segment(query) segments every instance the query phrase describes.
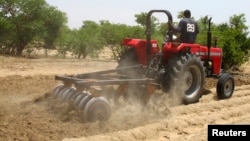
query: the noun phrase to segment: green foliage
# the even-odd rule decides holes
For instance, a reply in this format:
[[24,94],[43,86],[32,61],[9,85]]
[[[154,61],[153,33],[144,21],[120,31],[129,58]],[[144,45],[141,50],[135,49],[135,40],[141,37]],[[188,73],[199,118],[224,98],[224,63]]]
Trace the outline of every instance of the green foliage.
[[44,28],[44,32],[42,32],[41,36],[44,40],[45,45],[43,46],[46,48],[52,48],[54,43],[56,39],[59,35],[60,32],[59,32],[62,27],[63,24],[67,22],[67,18],[65,13],[63,13],[55,8],[56,7],[49,7],[49,6],[45,9],[43,9],[43,13],[42,17]]
[[66,26],[62,26],[64,27],[61,27],[59,34],[59,36],[56,40],[56,46],[57,44],[56,48],[60,55],[64,58],[66,57],[66,52],[69,51],[71,46],[73,46],[75,38],[73,37],[77,36],[77,31],[71,30]]
[[[146,28],[146,26],[147,22],[146,24],[147,16],[148,13],[147,12],[143,12],[139,14],[136,14],[135,17],[136,18],[135,21],[144,28]],[[151,33],[154,34],[156,29],[158,25],[157,21],[159,20],[155,17],[153,16],[149,17],[152,19],[150,19],[151,21],[150,25],[151,25],[150,29],[151,27]]]
[[[207,37],[208,25],[209,17],[207,16],[203,16],[205,17],[201,17],[197,22],[198,22],[199,32],[197,36],[196,42],[200,44],[205,45],[207,44]],[[214,29],[214,25],[212,23],[211,27],[212,25],[211,29]],[[215,34],[214,31],[212,31],[214,35]]]
[[84,21],[83,24],[84,24],[82,28],[77,32],[79,32],[79,36],[76,38],[79,38],[78,50],[79,56],[81,53],[84,59],[87,55],[93,56],[91,57],[97,57],[97,54],[98,56],[100,50],[103,49],[103,40],[101,37],[100,27],[99,24],[96,23],[92,21]]
[[147,13],[145,12],[143,12],[139,14],[135,14],[135,15],[136,20],[135,18],[136,23],[138,23],[140,25],[144,27],[146,26],[146,21]]
[[226,69],[231,68],[236,68],[247,61],[248,61],[249,56],[250,42],[250,38],[248,38],[248,29],[246,25],[245,24],[246,21],[243,13],[239,15],[234,15],[230,17],[229,24],[219,24],[217,27],[218,32],[220,36],[219,39],[219,45],[223,50],[223,64]]
[[[215,36],[218,40],[218,44],[217,46],[223,49],[223,65],[224,69],[230,69],[237,68],[242,64],[248,61],[249,57],[250,43],[250,39],[248,36],[248,28],[245,24],[246,21],[243,13],[238,15],[233,15],[233,16],[229,18],[229,23],[213,24],[213,22],[211,26],[212,34],[212,41]],[[199,43],[205,45],[207,44],[207,38],[208,22],[209,16],[204,16],[206,17],[201,17],[198,21],[200,32],[197,37],[197,43]]]
[[[46,38],[44,39],[52,44],[51,35],[48,39],[47,37],[53,33],[57,32],[54,29],[59,29],[57,28],[50,28],[47,26],[51,26],[51,23],[55,23],[60,20],[55,17],[48,17],[48,15],[53,15],[57,11],[57,17],[62,17],[60,11],[55,10],[51,10],[52,8],[46,4],[45,0],[0,0],[1,29],[0,36],[5,36],[5,39],[1,38],[0,41],[5,50],[12,50],[16,55],[20,56],[25,48],[30,42],[37,37]],[[53,32],[49,30],[53,29]],[[9,32],[6,34],[6,30]],[[47,40],[50,39],[50,41]],[[7,52],[2,52],[5,53]]]
[[12,47],[13,41],[9,39],[15,35],[13,32],[8,32],[14,30],[14,25],[9,21],[5,18],[2,15],[0,18],[0,53],[9,54],[11,53],[11,47],[10,49],[11,45]]
[[[139,24],[136,26],[130,26],[123,24],[114,24],[107,21],[101,21],[97,23],[93,21],[83,21],[83,26],[78,29],[70,29],[65,24],[67,20],[66,14],[47,4],[45,0],[0,0],[0,52],[6,54],[14,53],[17,55],[21,55],[22,51],[30,44],[33,42],[43,43],[43,47],[47,48],[51,48],[55,46],[59,53],[64,57],[65,57],[67,51],[69,51],[78,58],[85,58],[86,56],[97,57],[99,53],[104,47],[108,47],[113,53],[113,59],[119,59],[125,48],[121,46],[123,38],[146,38],[145,32],[147,12],[143,12],[135,15],[135,21]],[[245,24],[246,21],[244,13],[238,15],[234,15],[229,18],[229,23],[213,24],[211,28],[213,37],[218,37],[218,47],[223,48],[223,65],[227,68],[237,67],[249,59],[250,39],[248,35],[248,28]],[[159,45],[162,43],[168,29],[167,23],[160,23],[156,17],[152,16],[151,19],[151,38],[158,40]],[[208,16],[203,16],[198,21],[200,32],[197,37],[197,43],[204,45],[208,44],[207,43]],[[183,18],[183,11],[178,13],[178,18]]]
[[112,24],[107,21],[101,21],[101,35],[103,38],[105,42],[105,45],[112,51],[114,59],[119,59],[119,58],[124,51],[125,47],[124,49],[121,45],[121,43],[124,38],[144,38],[144,29],[139,26],[129,26],[122,24]]
[[99,24],[93,21],[83,21],[83,26],[79,29],[70,30],[69,28],[65,27],[61,29],[61,32],[59,37],[57,40],[57,48],[60,54],[62,54],[64,58],[67,51],[73,52],[71,53],[78,58],[85,58],[89,55],[91,57],[97,57],[101,49],[103,49],[104,45],[104,40],[101,36],[101,29]]

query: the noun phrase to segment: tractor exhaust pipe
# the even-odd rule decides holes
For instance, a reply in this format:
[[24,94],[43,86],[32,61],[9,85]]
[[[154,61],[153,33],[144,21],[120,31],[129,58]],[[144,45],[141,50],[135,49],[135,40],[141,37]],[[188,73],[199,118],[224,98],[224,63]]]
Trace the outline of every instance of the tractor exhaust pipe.
[[172,24],[172,16],[170,12],[166,10],[152,10],[147,14],[146,21],[146,51],[147,61],[147,65],[148,67],[151,57],[150,59],[151,53],[151,18],[152,14],[156,12],[161,13],[165,13],[167,15],[168,19],[168,23],[171,24]]
[[211,41],[212,36],[211,29],[211,22],[212,18],[209,18],[208,23],[209,21],[208,26],[207,39],[208,55],[208,61],[210,59],[210,55]]
[[[211,28],[211,22],[212,18],[210,17],[208,21],[208,27],[207,38],[207,42],[208,54],[205,66],[206,66],[207,69],[210,70],[210,66],[209,64],[210,58],[211,46],[212,42],[211,44],[212,40],[211,42],[212,37]],[[207,76],[211,75],[210,74],[209,75],[210,71],[207,71]]]

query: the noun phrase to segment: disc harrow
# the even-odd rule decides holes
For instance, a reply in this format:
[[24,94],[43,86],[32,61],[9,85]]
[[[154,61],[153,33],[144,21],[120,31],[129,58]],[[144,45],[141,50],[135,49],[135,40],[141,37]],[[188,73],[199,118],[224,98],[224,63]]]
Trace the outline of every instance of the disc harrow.
[[[144,85],[150,88],[143,99],[143,103],[146,104],[149,98],[152,93],[152,85],[154,89],[156,85],[153,79],[145,78],[142,75],[141,78],[134,78],[132,79],[127,76],[121,75],[118,73],[121,69],[112,69],[114,70],[103,71],[91,73],[72,75],[56,75],[54,80],[58,80],[62,82],[53,88],[52,92],[54,97],[59,99],[63,102],[67,102],[77,110],[80,111],[81,116],[84,122],[90,122],[92,123],[98,121],[106,121],[110,118],[112,109],[110,103],[111,101],[106,98],[104,93],[103,86],[113,85],[112,86],[116,85],[118,89],[115,89],[114,103],[117,103],[118,98],[128,91],[129,86],[140,85]],[[132,66],[134,67],[121,68],[124,69],[131,69],[135,67],[140,67],[138,66]]]

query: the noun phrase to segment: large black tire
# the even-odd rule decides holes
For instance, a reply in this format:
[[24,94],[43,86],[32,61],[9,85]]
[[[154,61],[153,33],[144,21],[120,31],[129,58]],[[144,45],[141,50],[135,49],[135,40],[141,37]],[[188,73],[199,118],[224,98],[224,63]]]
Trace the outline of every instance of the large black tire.
[[217,97],[220,99],[226,99],[230,98],[233,94],[235,86],[235,84],[234,79],[232,75],[228,73],[222,73],[219,77],[219,79],[217,83]]
[[169,90],[171,95],[175,99],[176,99],[175,105],[178,104],[189,104],[193,103],[198,102],[201,97],[202,97],[202,93],[204,84],[205,75],[205,71],[203,63],[199,57],[195,55],[186,53],[182,55],[178,55],[172,58],[169,62],[169,64],[166,71],[167,75],[168,83],[164,83]]

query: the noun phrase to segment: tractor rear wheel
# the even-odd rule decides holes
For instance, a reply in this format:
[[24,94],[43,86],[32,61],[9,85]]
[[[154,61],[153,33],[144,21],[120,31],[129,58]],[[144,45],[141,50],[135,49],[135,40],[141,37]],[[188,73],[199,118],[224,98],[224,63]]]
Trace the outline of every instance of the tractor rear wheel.
[[178,55],[174,57],[170,60],[169,65],[173,67],[167,68],[169,82],[171,83],[169,87],[171,95],[172,97],[173,95],[174,99],[178,98],[177,104],[189,104],[194,103],[199,101],[199,100],[202,96],[203,84],[204,86],[205,70],[203,64],[203,63],[198,56],[192,54],[186,53],[187,54]]

